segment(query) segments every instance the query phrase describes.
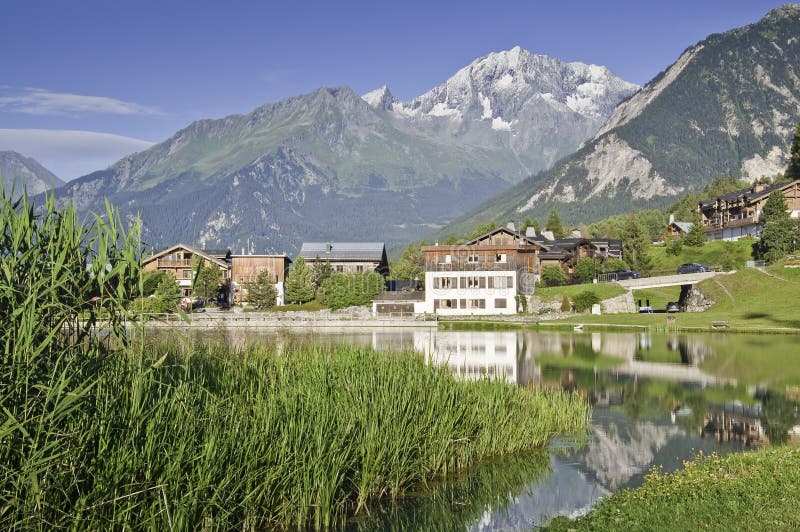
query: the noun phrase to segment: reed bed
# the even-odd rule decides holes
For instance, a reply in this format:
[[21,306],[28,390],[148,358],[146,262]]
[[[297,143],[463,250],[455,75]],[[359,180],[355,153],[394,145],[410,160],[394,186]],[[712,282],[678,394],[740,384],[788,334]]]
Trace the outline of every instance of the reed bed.
[[40,505],[25,505],[25,514],[16,512],[13,495],[4,499],[4,518],[16,524],[60,523],[71,527],[114,528],[135,525],[163,529],[188,529],[210,524],[223,528],[304,527],[325,528],[341,524],[348,516],[363,512],[374,500],[396,497],[430,479],[470,466],[486,457],[542,448],[553,434],[578,433],[586,428],[589,407],[577,397],[555,392],[533,392],[500,382],[458,382],[445,369],[427,366],[415,353],[381,353],[353,347],[297,347],[282,356],[264,345],[236,353],[200,345],[185,350],[173,345],[106,358],[89,395],[74,406],[80,411],[69,428],[69,453],[50,463],[43,475],[49,482],[25,485]]

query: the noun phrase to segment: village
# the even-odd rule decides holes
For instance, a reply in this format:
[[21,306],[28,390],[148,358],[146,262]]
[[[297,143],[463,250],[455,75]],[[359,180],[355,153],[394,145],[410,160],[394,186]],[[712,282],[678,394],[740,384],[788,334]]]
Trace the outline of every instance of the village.
[[[594,275],[593,282],[616,282],[631,287],[679,285],[685,287],[677,308],[685,308],[690,286],[698,281],[666,273],[658,283],[639,281],[640,273],[626,268],[622,242],[618,239],[587,237],[576,231],[561,239],[548,230],[537,232],[533,227],[519,228],[510,222],[458,244],[424,245],[420,250],[424,258],[424,272],[410,279],[393,279],[385,244],[380,242],[304,242],[294,259],[286,254],[235,254],[229,249],[201,249],[178,243],[143,259],[144,272],[165,272],[176,280],[186,311],[201,294],[203,306],[213,302],[223,308],[248,304],[248,289],[261,275],[268,275],[275,294],[274,305],[280,307],[293,302],[287,298],[287,282],[298,259],[310,268],[319,268],[342,275],[376,272],[384,279],[384,287],[372,297],[372,314],[377,317],[509,315],[525,309],[537,286],[542,286],[544,272],[561,270],[566,280],[575,281],[576,267],[581,259],[592,259],[601,264],[614,264],[616,269]],[[743,238],[759,238],[762,230],[761,215],[771,194],[778,191],[783,198],[790,218],[795,221],[800,214],[800,180],[772,184],[756,183],[748,188],[701,200],[695,211],[707,241],[737,241]],[[671,217],[660,245],[680,239],[692,231],[693,222],[678,221]],[[198,264],[219,270],[218,280],[202,280],[202,295],[196,276]],[[713,267],[696,263],[681,265],[677,275],[704,273]],[[648,301],[634,307],[623,307],[623,311],[634,312],[652,308]]]

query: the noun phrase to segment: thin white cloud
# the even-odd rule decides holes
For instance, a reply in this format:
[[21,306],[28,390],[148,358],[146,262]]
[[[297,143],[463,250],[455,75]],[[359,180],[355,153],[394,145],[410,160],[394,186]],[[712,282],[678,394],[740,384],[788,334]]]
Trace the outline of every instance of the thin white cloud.
[[8,94],[8,87],[4,87],[6,94],[0,96],[0,111],[13,112],[37,115],[59,115],[91,113],[125,115],[161,115],[161,111],[156,108],[106,97],[53,92],[39,88],[26,88],[21,92],[14,94]]
[[155,143],[144,140],[106,133],[87,131],[31,129],[0,129],[0,150],[13,150],[35,159],[61,179],[67,181],[106,168],[127,155],[147,149]]

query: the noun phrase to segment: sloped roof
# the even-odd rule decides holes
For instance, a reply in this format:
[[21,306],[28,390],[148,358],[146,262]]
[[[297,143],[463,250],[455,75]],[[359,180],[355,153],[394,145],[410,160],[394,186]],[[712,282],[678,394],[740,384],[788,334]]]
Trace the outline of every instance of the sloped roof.
[[361,260],[381,262],[385,257],[385,244],[381,242],[304,242],[298,255],[306,260],[314,260],[318,257],[325,260]]
[[751,202],[762,197],[767,196],[776,190],[779,190],[795,183],[796,181],[790,182],[783,182],[770,185],[761,190],[762,191],[755,192],[752,187],[742,189],[731,192],[700,201],[700,205],[707,206],[712,204],[716,201],[719,200],[727,202],[735,201],[741,196],[747,202]]
[[689,233],[694,225],[694,223],[692,222],[688,222],[676,221],[671,224],[672,225],[673,225],[685,233]]
[[225,261],[210,255],[206,252],[199,250],[187,245],[181,244],[177,244],[167,248],[151,255],[142,261],[143,265],[148,263],[165,255],[175,252],[176,250],[183,249],[189,251],[194,255],[200,256],[225,268],[229,268],[230,264]]

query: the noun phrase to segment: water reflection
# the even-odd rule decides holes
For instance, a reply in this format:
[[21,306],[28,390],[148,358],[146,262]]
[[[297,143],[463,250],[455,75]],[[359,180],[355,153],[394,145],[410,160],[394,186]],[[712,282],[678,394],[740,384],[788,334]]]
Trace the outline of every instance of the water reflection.
[[447,366],[455,376],[469,380],[486,377],[497,378],[526,387],[551,387],[578,391],[594,406],[592,424],[585,446],[560,448],[546,456],[514,457],[485,464],[459,477],[437,483],[416,497],[389,507],[373,509],[372,518],[356,521],[349,526],[357,530],[424,529],[527,530],[557,515],[575,515],[585,512],[600,498],[623,488],[638,486],[653,466],[672,472],[700,451],[724,454],[771,444],[800,441],[800,357],[793,338],[738,335],[689,334],[532,332],[468,332],[386,328],[317,332],[304,334],[254,331],[205,332],[204,342],[211,339],[241,348],[251,342],[274,342],[281,351],[297,342],[363,345],[377,349],[418,350],[430,363]]

